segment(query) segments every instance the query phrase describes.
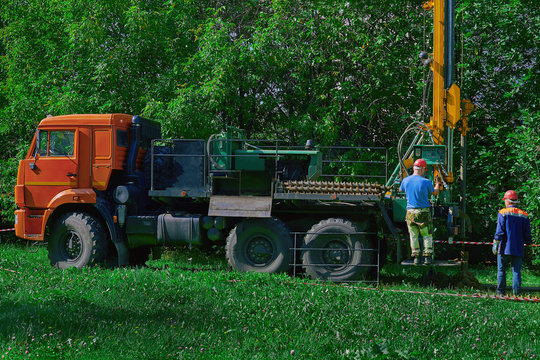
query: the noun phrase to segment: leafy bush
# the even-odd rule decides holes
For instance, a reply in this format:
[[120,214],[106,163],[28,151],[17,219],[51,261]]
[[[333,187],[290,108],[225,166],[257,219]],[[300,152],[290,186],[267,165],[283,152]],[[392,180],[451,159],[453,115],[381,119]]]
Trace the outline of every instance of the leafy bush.
[[[522,123],[512,134],[509,134],[509,147],[510,153],[508,157],[508,162],[512,164],[510,171],[515,178],[515,187],[521,199],[521,203],[520,207],[528,212],[530,216],[533,240],[533,243],[540,244],[540,111],[532,114],[527,111],[520,112]],[[533,248],[531,260],[532,264],[540,268],[540,248]]]

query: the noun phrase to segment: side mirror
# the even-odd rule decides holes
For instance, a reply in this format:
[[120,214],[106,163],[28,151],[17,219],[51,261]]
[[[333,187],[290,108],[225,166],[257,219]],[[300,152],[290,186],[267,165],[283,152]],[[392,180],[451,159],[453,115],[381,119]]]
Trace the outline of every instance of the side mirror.
[[29,163],[29,168],[32,170],[36,170],[37,168],[37,167],[36,163],[40,156],[39,152],[38,151],[35,155],[35,161],[31,163]]

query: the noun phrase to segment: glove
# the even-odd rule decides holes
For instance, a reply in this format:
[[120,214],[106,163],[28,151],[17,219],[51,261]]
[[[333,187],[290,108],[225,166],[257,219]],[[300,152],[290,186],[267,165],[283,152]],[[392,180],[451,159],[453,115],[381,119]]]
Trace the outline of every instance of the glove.
[[498,251],[498,249],[500,241],[494,240],[493,242],[492,253],[495,255],[497,255]]

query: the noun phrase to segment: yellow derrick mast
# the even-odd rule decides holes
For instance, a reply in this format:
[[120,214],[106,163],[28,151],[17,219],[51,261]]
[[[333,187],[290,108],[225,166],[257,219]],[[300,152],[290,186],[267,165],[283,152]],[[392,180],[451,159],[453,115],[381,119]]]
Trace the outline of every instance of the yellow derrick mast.
[[[455,15],[454,0],[429,0],[422,5],[425,10],[433,10],[433,53],[431,64],[431,69],[433,73],[433,112],[428,127],[432,134],[434,145],[446,145],[446,165],[443,169],[435,166],[434,177],[443,179],[446,183],[450,184],[454,183],[453,162],[453,142],[454,130],[458,129],[462,137],[462,145],[468,130],[468,114],[475,108],[470,101],[461,99],[460,88],[453,80],[454,36],[454,21]],[[445,23],[445,13],[448,15],[447,23]]]

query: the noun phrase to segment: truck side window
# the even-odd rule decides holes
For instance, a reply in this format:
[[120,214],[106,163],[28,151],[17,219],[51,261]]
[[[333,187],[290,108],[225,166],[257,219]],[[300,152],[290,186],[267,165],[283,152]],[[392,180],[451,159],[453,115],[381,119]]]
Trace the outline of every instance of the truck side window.
[[51,131],[50,133],[49,156],[72,156],[74,153],[74,131]]
[[48,148],[48,131],[39,130],[38,135],[37,144],[36,155],[38,152],[40,156],[47,156]]
[[128,132],[124,130],[117,130],[116,135],[117,146],[124,147],[126,148],[129,147],[129,143]]

